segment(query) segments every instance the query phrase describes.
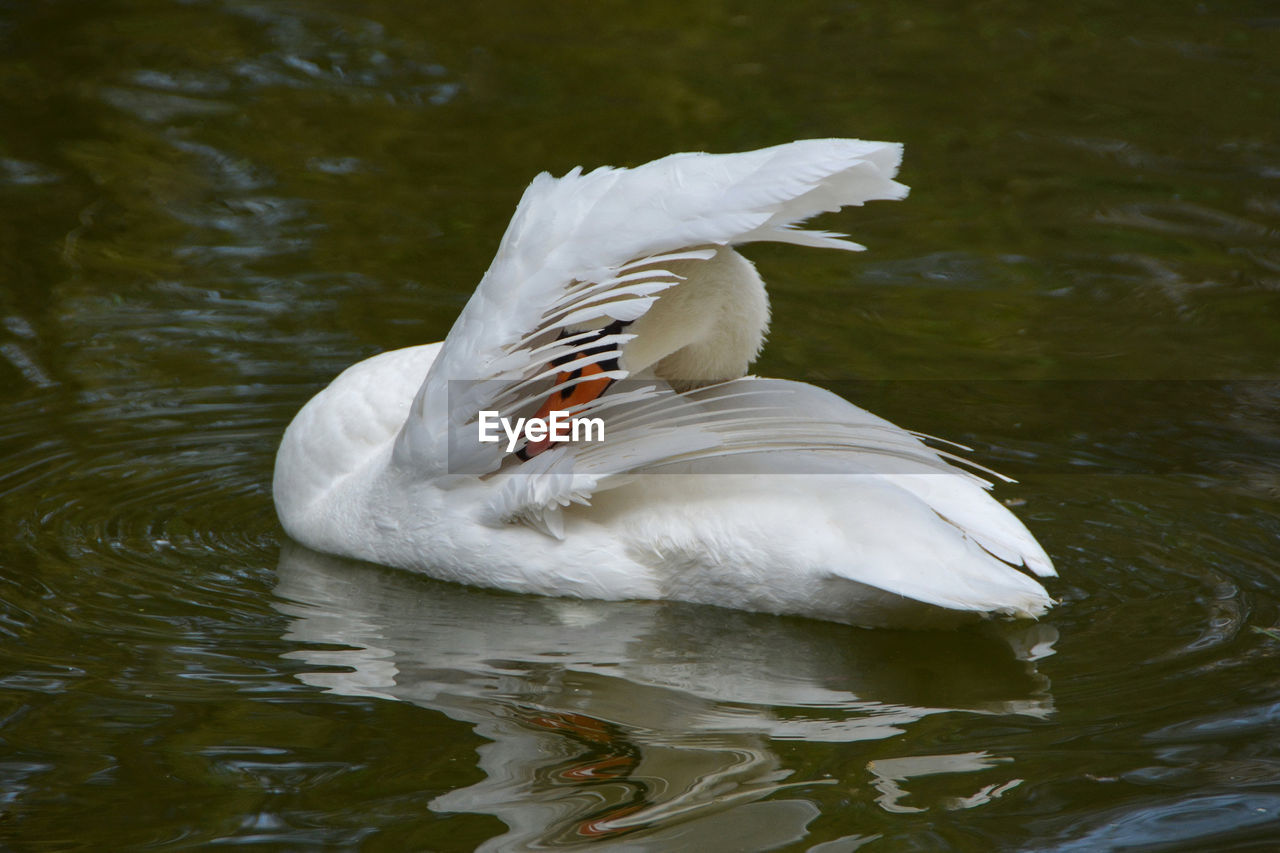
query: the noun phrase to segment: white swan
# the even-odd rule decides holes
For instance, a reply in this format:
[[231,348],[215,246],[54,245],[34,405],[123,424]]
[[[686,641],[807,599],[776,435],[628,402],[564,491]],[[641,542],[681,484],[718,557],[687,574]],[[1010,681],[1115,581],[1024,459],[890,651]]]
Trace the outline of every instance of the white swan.
[[[350,367],[303,407],[285,432],[275,467],[274,500],[286,533],[314,549],[422,572],[437,578],[522,592],[607,599],[674,599],[875,626],[926,626],[980,613],[1035,617],[1054,603],[1033,575],[1054,575],[1049,558],[1022,524],[986,492],[989,483],[909,433],[813,385],[745,376],[763,341],[769,317],[765,288],[754,267],[731,247],[760,240],[860,251],[840,235],[799,229],[795,224],[819,212],[907,194],[894,179],[902,152],[898,144],[852,140],[809,140],[733,155],[676,154],[634,169],[574,170],[560,180],[542,173],[527,188],[491,266],[443,342],[384,353]],[[604,422],[603,441],[527,441],[511,453],[504,442],[479,442],[480,411],[514,419],[559,409]]]

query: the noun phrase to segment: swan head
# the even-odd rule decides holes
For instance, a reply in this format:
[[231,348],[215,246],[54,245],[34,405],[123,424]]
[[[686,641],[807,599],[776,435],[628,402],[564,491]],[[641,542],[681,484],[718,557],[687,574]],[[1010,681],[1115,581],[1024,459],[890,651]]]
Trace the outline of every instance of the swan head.
[[[753,264],[728,246],[717,247],[709,258],[663,262],[660,267],[680,279],[678,283],[662,291],[646,312],[632,323],[612,322],[607,317],[564,331],[569,336],[591,331],[600,337],[625,331],[633,337],[621,347],[617,362],[592,362],[574,370],[568,361],[555,382],[563,383],[576,373],[588,377],[572,388],[554,394],[544,402],[535,417],[545,419],[552,410],[582,406],[604,393],[614,380],[589,378],[619,366],[635,379],[661,379],[679,392],[742,377],[760,352],[769,324],[769,304],[764,284]],[[529,442],[516,456],[525,460],[548,449],[549,440]],[[582,355],[593,353],[587,347]]]
[[651,308],[626,330],[635,337],[622,347],[620,365],[635,378],[658,377],[680,392],[744,376],[762,348],[771,315],[765,286],[753,264],[730,247],[718,247],[714,256],[706,260],[689,260],[666,263],[663,267],[684,280],[661,293]]

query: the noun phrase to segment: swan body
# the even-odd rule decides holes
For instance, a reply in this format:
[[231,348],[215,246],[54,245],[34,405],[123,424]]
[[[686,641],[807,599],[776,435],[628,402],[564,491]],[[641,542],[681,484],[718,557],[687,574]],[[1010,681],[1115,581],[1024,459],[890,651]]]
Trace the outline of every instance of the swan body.
[[[875,626],[927,627],[984,615],[1037,616],[1053,603],[1035,577],[1055,574],[1051,562],[1025,527],[988,493],[991,483],[910,433],[813,385],[745,375],[764,339],[769,317],[765,285],[735,245],[764,240],[847,250],[863,248],[834,234],[799,229],[795,224],[819,212],[907,195],[894,178],[902,151],[897,144],[848,140],[809,140],[732,155],[678,154],[635,168],[537,176],[522,198],[493,262],[444,342],[387,352],[351,366],[305,405],[286,430],[276,461],[273,496],[286,533],[313,549],[426,573],[436,578],[527,593],[607,599],[672,599]],[[604,440],[555,443],[530,439],[518,453],[477,438],[481,411],[525,417],[557,408],[604,422]]]

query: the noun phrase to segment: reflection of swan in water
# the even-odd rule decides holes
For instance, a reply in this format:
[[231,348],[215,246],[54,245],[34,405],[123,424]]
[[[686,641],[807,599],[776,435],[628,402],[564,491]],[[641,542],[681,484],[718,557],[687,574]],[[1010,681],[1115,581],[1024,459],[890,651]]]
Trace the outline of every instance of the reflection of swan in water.
[[[481,849],[512,849],[612,838],[620,844],[640,830],[646,845],[676,844],[683,849],[764,849],[802,839],[818,807],[784,788],[832,783],[830,779],[795,779],[769,744],[771,740],[850,742],[890,738],[926,716],[957,710],[1046,716],[1053,710],[1046,683],[1030,660],[1051,652],[1051,625],[1002,626],[1005,636],[961,633],[881,632],[676,603],[583,601],[515,596],[454,586],[336,559],[287,544],[279,564],[278,608],[294,619],[285,638],[305,645],[291,655],[317,667],[302,680],[337,693],[407,701],[466,722],[491,742],[478,749],[485,780],[434,799],[432,809],[494,814],[510,829]],[[907,811],[923,807],[909,796],[908,781],[914,775],[970,771],[997,766],[980,755],[926,756],[907,764],[878,752],[867,773],[842,782],[859,787],[888,810]],[[998,784],[979,790],[980,802],[1017,784],[1007,771]],[[963,802],[977,785],[961,784],[948,801]]]

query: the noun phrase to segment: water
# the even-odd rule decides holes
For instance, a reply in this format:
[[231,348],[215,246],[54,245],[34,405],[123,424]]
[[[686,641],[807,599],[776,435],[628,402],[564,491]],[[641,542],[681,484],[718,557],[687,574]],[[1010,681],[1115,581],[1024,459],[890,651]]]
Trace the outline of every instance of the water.
[[[1264,850],[1280,840],[1280,620],[1277,545],[1280,540],[1280,20],[1269,3],[1049,6],[862,3],[485,6],[120,0],[100,3],[6,4],[0,15],[0,259],[0,733],[0,842],[21,850],[176,849],[217,843],[275,848],[733,850]],[[776,321],[759,372],[819,382],[907,426],[963,442],[1021,482],[1001,489],[1059,564],[1058,607],[1044,621],[956,633],[884,632],[683,605],[552,601],[462,588],[311,554],[283,541],[269,499],[274,444],[294,411],[344,365],[383,349],[440,339],[483,270],[524,184],[541,169],[634,164],[677,150],[737,150],[822,134],[904,140],[910,199],[828,218],[872,250],[856,257],[766,245],[750,251],[770,284]]]

